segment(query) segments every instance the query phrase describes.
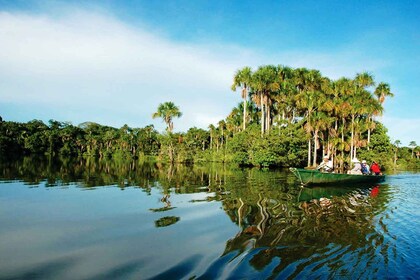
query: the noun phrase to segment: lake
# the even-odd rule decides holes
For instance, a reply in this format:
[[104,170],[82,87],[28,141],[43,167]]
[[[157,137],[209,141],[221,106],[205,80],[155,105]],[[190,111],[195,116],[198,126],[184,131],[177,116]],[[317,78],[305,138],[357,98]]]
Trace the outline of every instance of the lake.
[[383,184],[366,186],[301,188],[290,172],[283,170],[242,169],[225,165],[163,165],[154,163],[127,161],[76,160],[72,159],[54,160],[24,158],[19,160],[0,163],[0,279],[267,279],[340,278],[351,279],[394,278],[416,279],[420,273],[418,258],[420,254],[420,216],[419,205],[420,173],[408,172],[389,175]]

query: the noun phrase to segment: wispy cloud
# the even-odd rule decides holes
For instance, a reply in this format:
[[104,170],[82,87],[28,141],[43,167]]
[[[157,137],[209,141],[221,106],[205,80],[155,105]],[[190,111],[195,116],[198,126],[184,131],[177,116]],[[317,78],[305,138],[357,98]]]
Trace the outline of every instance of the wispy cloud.
[[[367,70],[375,72],[387,66],[389,62],[371,57],[349,43],[349,48],[326,52],[302,50],[287,51],[282,49],[269,53],[246,46],[239,46],[223,42],[210,42],[200,39],[199,43],[172,41],[159,32],[138,24],[134,25],[126,23],[103,11],[91,11],[63,8],[59,15],[0,12],[0,112],[4,118],[25,121],[35,118],[71,121],[76,124],[88,120],[110,125],[120,126],[126,123],[132,126],[142,126],[152,123],[162,130],[164,126],[160,121],[150,118],[160,102],[174,101],[183,113],[183,117],[175,122],[175,130],[185,130],[192,126],[205,127],[225,117],[240,100],[239,94],[230,91],[232,77],[237,69],[246,66],[257,67],[264,64],[278,64],[319,69],[324,74],[334,79],[343,76],[353,77],[355,73]],[[398,134],[390,122],[390,132]]]
[[[113,116],[101,121],[115,123],[116,118],[129,123],[125,118],[129,115],[150,124],[152,113],[160,102],[171,100],[180,105],[187,123],[185,127],[193,125],[204,126],[202,119],[195,117],[199,113],[211,116],[227,114],[226,106],[215,106],[221,100],[230,102],[230,108],[235,102],[235,96],[228,90],[232,75],[239,63],[225,60],[223,56],[227,53],[219,55],[204,47],[174,43],[140,29],[128,26],[112,17],[82,12],[78,12],[56,20],[48,17],[5,13],[0,13],[0,44],[2,48],[0,55],[0,77],[3,89],[0,93],[2,102],[30,104],[54,107],[65,104],[60,110],[73,107],[88,107],[92,104],[104,110],[110,110]],[[90,114],[75,116],[76,121],[81,121]],[[119,117],[118,112],[124,112]]]

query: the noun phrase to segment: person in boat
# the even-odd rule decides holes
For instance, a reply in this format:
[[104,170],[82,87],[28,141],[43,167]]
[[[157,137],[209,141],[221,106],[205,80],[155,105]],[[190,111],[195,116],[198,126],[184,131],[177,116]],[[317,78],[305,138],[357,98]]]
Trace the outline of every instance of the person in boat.
[[379,164],[376,162],[374,160],[371,166],[371,172],[376,175],[382,175]]
[[333,172],[333,163],[326,154],[323,158],[323,160],[319,166],[318,165],[317,170],[320,170],[322,172]]
[[365,175],[369,175],[370,173],[370,168],[366,161],[367,160],[362,160],[361,169],[362,174]]
[[354,166],[353,169],[349,170],[348,173],[349,174],[361,175],[362,173],[362,168],[360,162],[357,158],[353,158],[352,161],[353,164],[354,162]]

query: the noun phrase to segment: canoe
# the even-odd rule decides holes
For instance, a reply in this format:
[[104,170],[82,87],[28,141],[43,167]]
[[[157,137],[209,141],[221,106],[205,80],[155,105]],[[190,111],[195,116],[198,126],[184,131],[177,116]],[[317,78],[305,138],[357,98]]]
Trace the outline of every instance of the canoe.
[[318,170],[311,170],[295,168],[290,168],[290,170],[299,180],[302,185],[317,184],[329,184],[338,183],[342,184],[355,183],[359,184],[360,183],[377,183],[385,181],[385,175],[355,175],[351,174],[331,173],[325,173]]

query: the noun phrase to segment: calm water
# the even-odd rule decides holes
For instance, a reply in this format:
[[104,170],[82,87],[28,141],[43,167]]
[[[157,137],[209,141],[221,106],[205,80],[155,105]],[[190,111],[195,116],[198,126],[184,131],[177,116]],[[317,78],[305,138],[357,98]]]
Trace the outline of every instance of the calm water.
[[235,279],[336,278],[352,279],[381,278],[417,278],[420,273],[418,258],[420,254],[420,218],[419,203],[420,173],[403,173],[389,176],[384,184],[373,186],[338,187],[301,189],[288,171],[266,171],[254,169],[238,169],[220,165],[198,166],[166,166],[140,162],[50,161],[25,159],[17,162],[0,163],[0,279]]

